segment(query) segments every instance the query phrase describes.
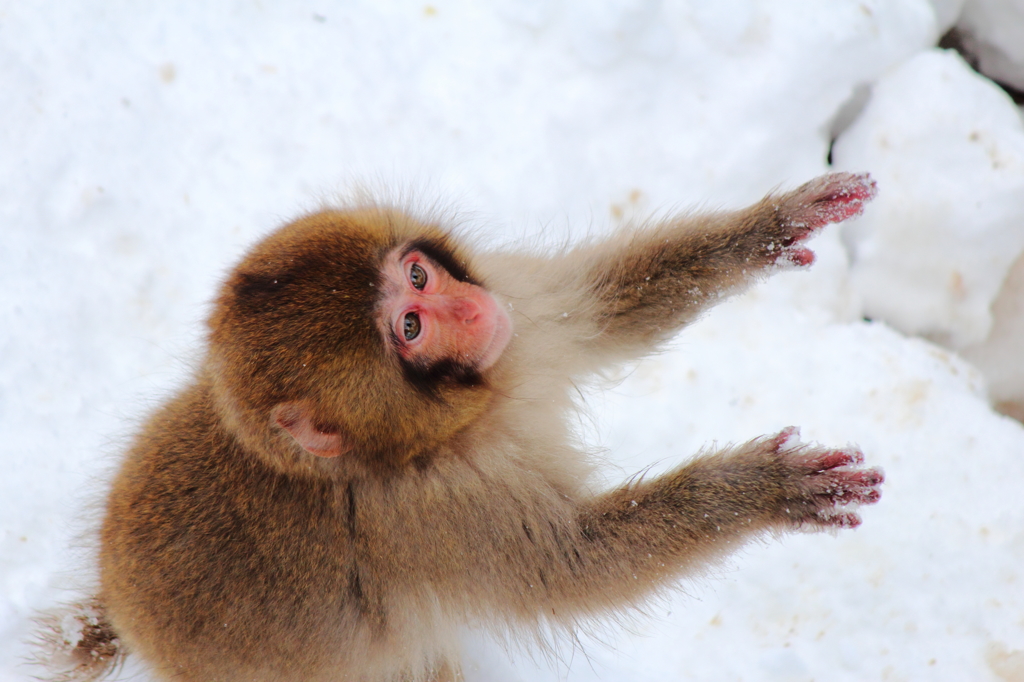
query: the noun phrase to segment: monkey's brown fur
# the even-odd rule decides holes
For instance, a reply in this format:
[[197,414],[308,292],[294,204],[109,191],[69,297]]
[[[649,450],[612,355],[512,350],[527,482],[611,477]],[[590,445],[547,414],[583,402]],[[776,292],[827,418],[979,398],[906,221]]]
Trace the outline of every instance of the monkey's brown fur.
[[[589,469],[567,426],[572,381],[604,367],[651,351],[710,304],[787,260],[806,264],[810,253],[794,246],[817,227],[855,214],[874,191],[867,178],[834,174],[739,212],[699,215],[626,230],[606,241],[584,244],[552,257],[492,251],[471,257],[439,228],[383,207],[318,213],[286,226],[253,249],[227,279],[210,319],[210,351],[194,382],[154,415],[137,440],[112,486],[102,530],[100,603],[127,650],[141,656],[162,679],[187,681],[460,680],[454,643],[456,630],[466,623],[533,629],[625,609],[756,535],[796,528],[856,525],[856,515],[835,505],[877,500],[880,472],[854,468],[858,453],[797,445],[789,431],[700,456],[669,473],[594,496],[584,486]],[[426,388],[409,384],[374,323],[381,261],[387,252],[414,239],[426,239],[443,249],[462,276],[484,284],[509,306],[515,336],[502,357],[476,383],[442,382]],[[294,400],[306,406],[324,428],[338,430],[355,447],[339,458],[312,457],[269,418],[273,406]]]

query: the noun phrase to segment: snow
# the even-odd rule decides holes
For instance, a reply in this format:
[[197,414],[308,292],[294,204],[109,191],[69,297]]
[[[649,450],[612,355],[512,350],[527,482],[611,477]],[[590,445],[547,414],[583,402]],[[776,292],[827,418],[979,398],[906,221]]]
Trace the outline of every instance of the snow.
[[1024,0],[969,0],[964,6],[960,24],[965,35],[976,51],[982,70],[994,78],[1020,89],[1024,89]]
[[991,305],[1017,255],[1024,251],[1024,227],[1021,223],[1021,202],[1024,197],[1024,120],[1005,92],[972,71],[956,53],[937,50],[920,53],[875,82],[870,101],[855,122],[835,141],[833,163],[838,169],[871,169],[883,191],[862,219],[852,221],[841,229],[851,250],[853,287],[863,296],[865,314],[887,320],[903,332],[928,336],[958,349],[986,339],[992,326]]
[[[66,2],[6,4],[0,11],[0,230],[0,463],[0,680],[28,680],[34,671],[22,664],[31,616],[90,580],[89,533],[108,473],[137,422],[184,379],[201,342],[202,319],[216,282],[244,248],[283,220],[361,184],[421,207],[450,207],[470,232],[503,244],[527,237],[551,243],[607,230],[629,218],[694,206],[736,207],[824,172],[833,135],[835,167],[873,173],[881,193],[859,222],[828,230],[811,243],[819,259],[810,270],[786,271],[744,296],[729,300],[679,336],[672,349],[620,372],[605,389],[589,392],[580,422],[583,440],[604,452],[603,478],[613,484],[651,463],[662,471],[712,442],[733,442],[799,424],[803,440],[862,446],[869,463],[887,470],[883,499],[852,533],[795,536],[751,548],[622,627],[611,622],[549,659],[466,635],[468,680],[1024,680],[1024,504],[1024,426],[991,410],[986,391],[1001,400],[1024,396],[1022,276],[1006,278],[1024,250],[1024,155],[1019,110],[957,57],[932,49],[942,31],[984,4],[991,19],[969,28],[998,45],[1004,31],[1020,30],[1019,2],[760,0],[662,3],[655,0],[348,3],[331,2],[163,4]],[[962,277],[960,298],[947,287],[954,270]]]
[[989,393],[993,399],[1002,403],[1018,403],[1011,414],[1024,421],[1024,355],[1021,351],[1021,341],[1024,337],[1024,255],[1022,253],[1011,267],[1004,283],[992,305],[993,326],[985,341],[963,349],[963,355],[981,369],[989,381]]

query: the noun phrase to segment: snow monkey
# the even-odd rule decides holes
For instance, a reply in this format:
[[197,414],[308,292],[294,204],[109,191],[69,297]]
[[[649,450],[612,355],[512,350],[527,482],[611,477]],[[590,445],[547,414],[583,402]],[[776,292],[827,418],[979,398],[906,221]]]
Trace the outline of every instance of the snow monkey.
[[882,472],[863,466],[859,450],[802,444],[793,428],[697,456],[663,475],[640,478],[596,494],[586,486],[587,462],[569,427],[573,381],[600,369],[650,353],[712,303],[784,265],[807,266],[814,256],[801,242],[822,226],[857,215],[876,192],[869,176],[840,173],[820,177],[789,193],[774,193],[745,210],[690,215],[624,229],[605,239],[585,241],[552,255],[498,250],[473,254],[442,227],[380,205],[322,211],[287,224],[254,247],[231,272],[216,298],[209,321],[208,350],[191,383],[149,418],[112,482],[100,535],[100,583],[96,599],[73,613],[82,626],[81,637],[50,633],[65,648],[63,679],[91,679],[131,652],[147,664],[156,678],[179,682],[438,682],[462,679],[455,642],[463,626],[536,632],[627,609],[754,538],[794,529],[852,528],[860,523],[855,506],[879,500]]

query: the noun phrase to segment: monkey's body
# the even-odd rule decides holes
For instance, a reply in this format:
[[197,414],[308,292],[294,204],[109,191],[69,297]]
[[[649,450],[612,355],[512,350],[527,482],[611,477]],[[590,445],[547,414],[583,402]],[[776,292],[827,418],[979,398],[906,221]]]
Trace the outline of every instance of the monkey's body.
[[[197,385],[155,414],[145,439],[137,445],[114,483],[103,530],[101,599],[126,645],[154,664],[157,673],[170,678],[217,680],[338,679],[303,669],[302,662],[326,658],[332,644],[335,656],[345,653],[343,629],[359,623],[359,601],[352,598],[354,547],[348,536],[347,501],[327,483],[304,477],[282,482],[283,474],[245,453],[215,419],[208,386]],[[331,620],[312,617],[318,613],[336,614]]]
[[[437,251],[437,231],[388,210],[320,214],[283,229],[251,253],[226,284],[211,322],[211,351],[194,384],[154,416],[126,460],[111,491],[102,532],[100,600],[115,633],[163,678],[186,682],[359,680],[369,682],[458,679],[454,634],[466,623],[530,629],[624,609],[759,534],[801,527],[844,527],[858,524],[857,515],[836,505],[877,501],[881,472],[858,468],[860,453],[799,445],[791,430],[698,457],[674,471],[595,496],[585,488],[587,467],[565,424],[574,378],[650,351],[707,306],[782,260],[807,265],[813,256],[796,245],[817,227],[854,215],[874,192],[864,176],[829,176],[740,212],[683,219],[633,231],[550,258],[501,253],[481,255],[476,269],[446,283],[451,297],[479,297],[477,281],[486,282],[509,312],[513,336],[499,359],[462,367],[471,351],[427,368],[388,328],[420,330],[399,292],[371,299],[370,312],[397,299],[396,313],[371,312],[367,329],[354,327],[358,308],[334,309],[369,288],[406,286],[351,267],[335,275],[337,244],[378,244],[360,258],[392,259],[401,273],[408,253],[436,279],[461,270],[461,251]],[[505,323],[483,298],[479,308],[494,319],[493,335],[464,342],[481,358],[489,358]],[[402,365],[408,381],[377,387],[366,383]],[[428,424],[404,422],[404,411],[440,414]],[[332,318],[337,315],[346,347],[331,346]],[[402,245],[424,231],[433,241],[414,250]],[[389,334],[399,351],[373,340]],[[352,423],[353,413],[375,423]]]
[[[210,388],[198,384],[160,411],[114,483],[108,507],[101,556],[104,584],[100,599],[126,644],[172,678],[203,680],[268,680],[414,679],[412,672],[442,669],[453,644],[453,615],[468,615],[501,596],[490,592],[488,576],[503,573],[511,579],[526,523],[545,524],[538,514],[543,508],[567,508],[566,501],[540,478],[499,459],[500,449],[472,464],[441,451],[433,464],[387,479],[355,477],[343,483],[286,474],[250,455],[212,418]],[[485,506],[507,513],[476,519],[471,510]]]

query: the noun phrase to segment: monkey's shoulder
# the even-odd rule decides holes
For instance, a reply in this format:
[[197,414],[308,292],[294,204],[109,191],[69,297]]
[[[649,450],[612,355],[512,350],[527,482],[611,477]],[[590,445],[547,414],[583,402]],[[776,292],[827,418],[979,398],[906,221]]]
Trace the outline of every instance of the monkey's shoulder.
[[[109,492],[104,527],[104,544],[149,553],[161,548],[172,548],[179,558],[217,552],[222,560],[251,553],[271,555],[283,551],[300,552],[329,543],[343,543],[344,514],[347,508],[331,482],[280,472],[248,451],[221,425],[202,386],[192,386],[155,413],[126,456]],[[299,540],[286,549],[281,546],[281,539],[292,534]]]

